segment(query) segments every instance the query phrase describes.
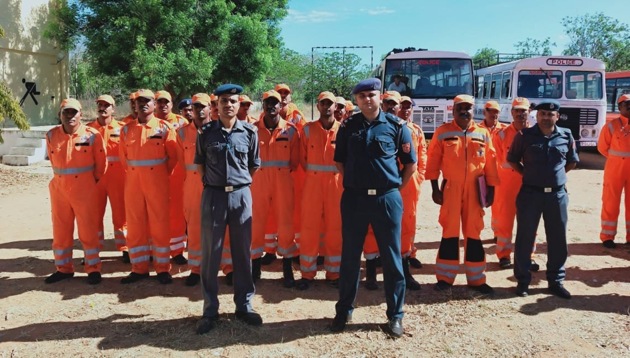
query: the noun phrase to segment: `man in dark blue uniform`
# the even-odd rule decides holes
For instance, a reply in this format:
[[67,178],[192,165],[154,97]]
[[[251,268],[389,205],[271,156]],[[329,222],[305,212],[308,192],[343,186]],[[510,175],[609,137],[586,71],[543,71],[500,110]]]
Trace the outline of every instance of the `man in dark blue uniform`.
[[532,250],[541,214],[545,223],[545,230],[548,247],[548,258],[546,274],[549,292],[562,298],[571,299],[571,294],[563,286],[565,275],[565,264],[567,257],[567,243],[566,236],[568,196],[565,186],[567,179],[566,173],[575,167],[579,160],[575,147],[575,142],[570,130],[558,127],[556,123],[559,117],[559,103],[554,100],[544,100],[535,107],[537,122],[533,127],[522,129],[516,136],[507,156],[507,160],[514,169],[523,175],[522,186],[516,200],[517,214],[517,229],[514,252],[515,256],[514,274],[518,282],[516,294],[523,297],[528,295],[528,287],[531,280],[530,266]]
[[[381,82],[377,79],[367,79],[358,83],[353,91],[357,104],[361,111],[346,120],[338,131],[334,159],[343,179],[344,190],[341,201],[342,229],[342,251],[339,286],[340,294],[336,307],[336,314],[330,329],[335,332],[342,331],[351,318],[360,278],[360,259],[369,223],[372,226],[382,260],[387,307],[388,329],[390,334],[395,337],[400,337],[403,333],[402,319],[405,290],[405,279],[402,266],[401,247],[402,198],[399,189],[406,185],[416,169],[416,150],[413,145],[411,135],[401,119],[380,110],[380,96]],[[402,163],[403,167],[400,172],[397,159]]]
[[197,334],[203,334],[214,328],[218,319],[218,281],[217,277],[222,255],[226,225],[229,229],[233,267],[234,300],[236,307],[236,318],[250,325],[257,326],[262,325],[262,319],[253,309],[251,304],[255,291],[252,275],[250,250],[252,234],[252,198],[250,188],[253,174],[261,165],[258,143],[258,137],[255,127],[237,119],[236,115],[239,107],[238,94],[242,92],[242,86],[226,84],[218,87],[213,93],[218,97],[219,119],[203,126],[197,139],[195,161],[204,184],[201,207],[201,232],[202,248],[201,279],[204,302],[203,316],[197,325]]

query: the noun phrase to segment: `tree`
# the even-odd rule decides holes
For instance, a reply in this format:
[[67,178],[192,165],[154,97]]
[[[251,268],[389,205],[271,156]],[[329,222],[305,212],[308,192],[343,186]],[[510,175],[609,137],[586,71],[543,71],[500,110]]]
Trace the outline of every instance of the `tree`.
[[287,0],[218,0],[210,1],[188,0],[140,0],[116,2],[114,7],[110,1],[92,0],[78,0],[69,5],[66,0],[57,0],[55,19],[49,28],[49,35],[67,47],[72,47],[80,36],[84,38],[87,56],[96,73],[121,79],[123,87],[138,88],[166,89],[178,97],[199,91],[205,91],[227,81],[248,85],[255,85],[261,81],[271,65],[272,55],[280,45],[278,23],[286,15]]
[[[0,125],[8,118],[12,120],[20,130],[28,130],[30,126],[26,117],[18,102],[15,99],[14,95],[4,82],[0,82]],[[4,38],[5,34],[4,30],[0,25],[0,38]],[[0,127],[0,143],[4,143],[2,136],[2,127]]]
[[498,50],[491,48],[486,47],[478,50],[473,57],[473,62],[477,68],[480,67],[487,67],[493,65],[497,63],[499,54]]
[[369,76],[370,71],[369,66],[365,65],[361,66],[361,59],[357,54],[350,53],[330,52],[316,58],[311,68],[310,76],[311,80],[307,85],[306,91],[304,97],[304,101],[312,101],[322,91],[330,91],[337,95],[346,98],[350,98],[353,86],[359,81]]
[[311,57],[283,47],[278,51],[273,54],[271,70],[266,75],[263,81],[259,85],[252,87],[250,93],[254,93],[259,97],[265,91],[273,88],[277,83],[286,83],[291,89],[293,93],[293,98],[297,99],[302,97],[305,92],[307,81],[311,74],[310,69]]
[[630,69],[630,31],[628,31],[628,25],[618,21],[601,13],[572,17],[566,17],[562,19],[562,23],[565,29],[565,33],[569,38],[569,42],[567,48],[562,52],[566,55],[572,55],[599,59],[605,62],[607,67],[607,71],[614,71],[626,69]]
[[520,58],[529,57],[533,55],[544,56],[549,56],[552,54],[551,47],[555,47],[557,46],[555,42],[551,42],[551,40],[548,36],[546,39],[541,41],[536,39],[531,38],[527,38],[526,40],[517,42],[514,46],[516,47],[517,54]]

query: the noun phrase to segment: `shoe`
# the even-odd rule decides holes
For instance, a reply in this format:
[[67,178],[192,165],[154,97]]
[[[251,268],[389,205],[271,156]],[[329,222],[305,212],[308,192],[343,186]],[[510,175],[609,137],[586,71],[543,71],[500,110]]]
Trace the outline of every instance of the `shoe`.
[[382,267],[382,261],[380,256],[379,256],[374,259],[373,259],[375,263],[376,267]]
[[402,318],[394,318],[389,320],[387,325],[388,331],[389,334],[394,338],[399,338],[403,336],[404,330],[402,322]]
[[257,258],[252,260],[252,278],[254,283],[261,279],[261,258]]
[[185,283],[186,286],[194,286],[198,284],[200,280],[200,275],[195,273],[190,273],[188,277],[186,278]]
[[233,286],[233,272],[230,272],[225,275],[225,282],[227,286]]
[[326,281],[328,285],[329,285],[334,288],[339,288],[339,279],[327,279]]
[[377,285],[376,275],[377,259],[368,259],[365,264],[366,270],[366,276],[365,283],[364,285],[367,290],[378,290],[379,288],[378,283]]
[[261,259],[261,265],[265,266],[270,264],[277,259],[277,258],[276,254],[269,253],[265,253],[263,257]]
[[162,284],[171,284],[172,282],[172,277],[170,273],[168,272],[160,272],[161,273],[158,273],[156,279],[157,277],[158,282]]
[[540,268],[539,264],[534,260],[532,258],[530,265],[530,269],[528,269],[532,272],[538,272]]
[[283,277],[282,281],[283,283],[283,287],[287,288],[291,288],[295,286],[295,281],[293,273],[292,258],[284,258],[282,259],[283,267]]
[[214,316],[212,317],[202,317],[197,323],[196,328],[196,332],[198,335],[202,335],[208,332],[216,327],[219,318],[218,316]]
[[501,269],[508,269],[512,267],[512,263],[510,259],[511,258],[501,258],[499,261],[499,265]]
[[603,246],[607,248],[612,249],[616,248],[616,245],[614,241],[612,240],[606,240],[602,242]]
[[55,283],[62,280],[72,278],[74,275],[74,273],[63,273],[59,271],[56,271],[56,272],[52,274],[45,279],[45,283],[49,284],[51,283]]
[[452,288],[452,284],[445,282],[447,281],[440,280],[435,284],[434,289],[437,291],[446,291],[451,289]]
[[145,279],[149,277],[149,273],[141,274],[133,272],[132,271],[129,275],[121,279],[121,283],[123,284],[127,284],[134,283],[141,280]]
[[236,311],[235,314],[237,319],[249,325],[254,326],[261,326],[263,323],[261,316],[257,313],[253,311],[252,312]]
[[102,280],[102,277],[100,272],[92,272],[88,274],[87,281],[88,284],[93,285],[99,284]]
[[318,267],[319,266],[320,266],[324,265],[325,259],[325,257],[323,256],[318,256],[316,262]]
[[127,251],[122,251],[122,257],[121,259],[123,263],[128,264],[130,263],[130,259],[129,252]]
[[518,283],[515,291],[516,295],[520,297],[527,297],[529,293],[528,292],[529,289],[528,284],[524,283]]
[[494,289],[490,286],[488,284],[484,283],[484,284],[474,286],[468,285],[469,288],[484,295],[490,295],[494,294]]
[[414,268],[419,269],[423,267],[422,263],[416,258],[415,257],[411,258],[410,256],[409,261],[409,265]]
[[562,284],[553,284],[548,287],[548,291],[552,294],[564,299],[571,299],[571,295],[569,291],[567,289],[566,290]]
[[334,318],[329,328],[333,332],[342,332],[345,328],[347,323],[351,322],[352,320],[352,315],[350,314],[343,314],[337,313]]
[[81,266],[85,266],[85,258],[82,258],[80,262],[80,264]]
[[297,289],[302,291],[307,290],[309,289],[311,284],[312,284],[313,280],[303,278],[295,282],[295,286]]
[[420,285],[410,272],[409,269],[410,264],[409,263],[409,259],[405,258],[404,257],[402,261],[403,271],[404,275],[406,284],[406,288],[413,291],[416,291],[421,289]]
[[189,262],[188,261],[183,255],[182,253],[171,258],[171,261],[176,264],[179,265],[185,265]]

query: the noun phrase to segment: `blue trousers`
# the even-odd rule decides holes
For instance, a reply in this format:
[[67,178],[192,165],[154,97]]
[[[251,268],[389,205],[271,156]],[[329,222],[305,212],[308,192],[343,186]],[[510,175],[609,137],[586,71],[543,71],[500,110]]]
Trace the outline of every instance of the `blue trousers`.
[[397,189],[378,195],[371,196],[364,192],[347,189],[343,193],[341,201],[342,231],[342,249],[339,285],[339,300],[336,304],[336,313],[342,315],[352,314],[360,280],[360,268],[362,251],[369,224],[371,224],[375,235],[382,261],[387,309],[387,319],[403,318],[403,308],[406,286],[402,267],[401,244],[402,196]]
[[561,284],[564,280],[566,274],[564,266],[568,255],[566,231],[568,216],[567,212],[568,200],[568,195],[564,187],[556,192],[546,193],[524,186],[520,190],[516,200],[517,214],[517,228],[514,255],[514,275],[519,283],[529,284],[531,280],[531,274],[529,270],[531,263],[531,256],[539,222],[542,214],[548,248],[548,256],[546,277],[549,284]]
[[229,226],[230,239],[233,268],[234,300],[236,307],[236,311],[251,312],[252,308],[251,302],[255,293],[255,288],[252,277],[250,252],[252,233],[252,199],[250,187],[244,187],[238,190],[228,193],[212,188],[205,188],[202,195],[201,210],[201,235],[202,257],[200,270],[201,282],[204,300],[203,317],[213,317],[218,315],[219,304],[218,297],[218,273],[221,261],[226,226]]

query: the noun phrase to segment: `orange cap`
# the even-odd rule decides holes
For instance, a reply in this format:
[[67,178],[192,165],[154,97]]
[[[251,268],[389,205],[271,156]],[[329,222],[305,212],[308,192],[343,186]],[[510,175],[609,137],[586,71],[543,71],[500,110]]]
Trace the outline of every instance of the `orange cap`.
[[501,108],[498,102],[493,100],[489,100],[491,101],[487,101],[484,106],[484,109],[490,109],[495,110],[500,112],[501,110]]
[[270,98],[274,98],[280,101],[282,100],[281,96],[277,91],[273,90],[270,90],[263,93],[263,101],[264,101]]
[[168,92],[164,90],[160,90],[155,93],[155,99],[157,100],[162,99],[166,99],[170,102],[172,102],[172,98],[169,92]]
[[246,95],[240,95],[239,98],[239,102],[242,103],[248,103],[253,104],[253,101]]
[[287,85],[283,83],[281,84],[277,84],[274,89],[276,90],[274,91],[280,92],[281,90],[285,90],[289,92],[290,93],[292,92],[288,85]]
[[523,97],[515,97],[512,103],[512,109],[523,109],[528,110],[530,107],[530,103],[528,99]]
[[618,104],[626,101],[630,101],[630,94],[624,94],[620,96],[617,101]]
[[68,99],[64,99],[61,103],[60,108],[62,111],[66,109],[74,109],[78,111],[79,111],[83,108],[82,107],[79,101],[73,98],[66,98]]
[[382,99],[384,101],[393,101],[400,105],[401,102],[401,96],[399,92],[395,91],[387,91],[383,94]]
[[318,96],[318,97],[317,101],[320,102],[327,99],[328,100],[330,100],[333,104],[336,103],[336,97],[332,92],[326,91],[322,91]]
[[131,100],[135,100],[137,97],[137,91],[133,92],[129,94],[129,99]]
[[401,100],[400,103],[407,102],[412,104],[416,103],[408,96],[401,96]]
[[345,106],[346,102],[346,101],[343,97],[339,96],[337,96],[336,99],[336,104],[340,104]]
[[454,105],[456,105],[462,103],[467,103],[473,105],[474,105],[474,98],[471,96],[462,94],[457,96],[454,99]]
[[146,89],[139,89],[136,93],[136,99],[140,97],[144,98],[151,99],[151,100],[155,98],[155,94],[151,91]]
[[115,101],[112,96],[108,95],[102,95],[98,97],[96,101],[97,103],[101,101],[104,102],[105,102],[111,105],[115,105]]
[[204,106],[208,106],[210,103],[210,96],[206,93],[198,93],[192,96],[192,103],[195,104],[201,104]]
[[216,95],[212,93],[209,95],[210,99],[211,102],[215,102],[218,101],[218,96],[216,96]]
[[348,112],[353,111],[355,107],[353,103],[349,100],[346,100],[345,104],[346,106],[346,111]]

